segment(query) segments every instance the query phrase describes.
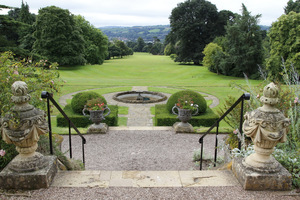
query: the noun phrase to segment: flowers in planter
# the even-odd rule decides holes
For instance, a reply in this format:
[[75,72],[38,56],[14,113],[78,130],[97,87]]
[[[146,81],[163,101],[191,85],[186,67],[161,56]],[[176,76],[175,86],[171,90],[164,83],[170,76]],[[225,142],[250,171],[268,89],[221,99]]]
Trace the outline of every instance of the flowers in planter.
[[101,111],[105,110],[106,106],[106,105],[101,98],[95,98],[97,99],[92,99],[87,101],[86,106],[87,109],[90,110],[103,110]]
[[189,95],[185,95],[179,98],[177,103],[174,105],[181,109],[183,109],[196,110],[198,106],[197,104],[194,104],[194,102],[190,96]]

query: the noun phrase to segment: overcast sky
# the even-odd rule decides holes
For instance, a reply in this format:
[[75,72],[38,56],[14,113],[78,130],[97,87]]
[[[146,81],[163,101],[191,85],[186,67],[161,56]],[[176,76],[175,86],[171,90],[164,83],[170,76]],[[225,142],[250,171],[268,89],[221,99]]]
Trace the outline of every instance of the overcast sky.
[[[48,6],[54,5],[63,9],[67,9],[72,13],[76,15],[82,15],[88,21],[96,27],[111,26],[135,26],[158,25],[165,25],[169,24],[169,19],[172,9],[176,7],[178,3],[184,2],[186,0],[23,0],[30,6],[30,12],[37,14],[39,9]],[[288,0],[210,0],[210,2],[216,5],[218,10],[229,10],[233,12],[241,14],[241,7],[243,2],[252,15],[262,14],[259,24],[262,25],[270,25],[280,17],[284,12],[284,8],[287,4]],[[0,4],[15,7],[20,7],[22,0],[0,0]]]

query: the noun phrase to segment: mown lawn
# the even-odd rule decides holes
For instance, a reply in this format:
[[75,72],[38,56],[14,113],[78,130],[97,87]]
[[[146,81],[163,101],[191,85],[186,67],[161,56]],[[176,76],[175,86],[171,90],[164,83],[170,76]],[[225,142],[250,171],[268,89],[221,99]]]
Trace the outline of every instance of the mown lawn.
[[[167,56],[154,56],[147,53],[136,53],[132,56],[129,56],[122,59],[114,59],[106,61],[103,65],[91,65],[71,67],[60,67],[59,71],[62,78],[66,83],[62,90],[61,95],[80,90],[94,88],[106,88],[109,93],[109,87],[128,86],[155,86],[168,87],[178,89],[190,89],[211,94],[216,96],[220,99],[222,104],[224,98],[229,94],[238,97],[243,93],[235,89],[233,89],[228,85],[232,82],[246,85],[244,78],[240,78],[218,75],[209,71],[206,67],[191,65],[182,65],[174,62]],[[250,84],[257,85],[261,81],[252,80]]]

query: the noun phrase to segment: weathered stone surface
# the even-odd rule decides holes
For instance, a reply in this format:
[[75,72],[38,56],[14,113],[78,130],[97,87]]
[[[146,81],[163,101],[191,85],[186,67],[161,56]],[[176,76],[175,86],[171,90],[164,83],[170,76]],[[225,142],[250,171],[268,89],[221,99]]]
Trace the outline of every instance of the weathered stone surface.
[[245,120],[243,124],[243,130],[244,134],[252,139],[254,146],[255,153],[250,155],[245,159],[245,163],[248,167],[252,167],[256,171],[271,173],[277,171],[278,165],[274,163],[275,159],[271,155],[277,143],[284,143],[286,140],[286,136],[290,122],[291,121],[282,114],[275,106],[278,102],[278,92],[279,92],[278,88],[273,82],[264,87],[263,95],[260,99],[264,106],[252,111],[245,114]]
[[48,188],[51,184],[54,177],[57,172],[57,160],[56,156],[45,156],[44,159],[47,160],[47,166],[42,169],[36,171],[24,173],[19,173],[9,170],[9,164],[0,174],[0,188],[5,189],[33,189]]
[[[278,163],[278,172],[274,173],[270,173],[260,172],[254,171],[254,170],[243,165],[243,159],[241,158],[235,158],[233,161],[232,170],[234,174],[237,178],[240,183],[245,190],[290,190],[291,188],[292,183],[291,179],[291,175],[283,166]],[[275,162],[279,162],[277,161],[275,160]]]
[[108,125],[105,123],[102,123],[98,124],[94,124],[90,125],[87,131],[87,133],[92,134],[105,134],[108,130]]
[[180,122],[176,122],[173,126],[175,130],[176,133],[191,133],[195,132],[193,126],[191,124],[187,123]]

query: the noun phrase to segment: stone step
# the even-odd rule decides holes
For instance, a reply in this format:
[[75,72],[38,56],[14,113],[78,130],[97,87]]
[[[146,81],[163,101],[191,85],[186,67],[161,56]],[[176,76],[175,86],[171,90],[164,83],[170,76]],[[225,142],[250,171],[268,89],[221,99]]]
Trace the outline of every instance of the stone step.
[[218,170],[196,171],[91,171],[87,170],[85,171],[59,171],[55,177],[51,186],[52,187],[102,187],[106,188],[111,187],[139,187],[143,188],[160,187],[190,187],[213,186],[238,186],[239,184],[234,176],[231,171],[225,170]]

